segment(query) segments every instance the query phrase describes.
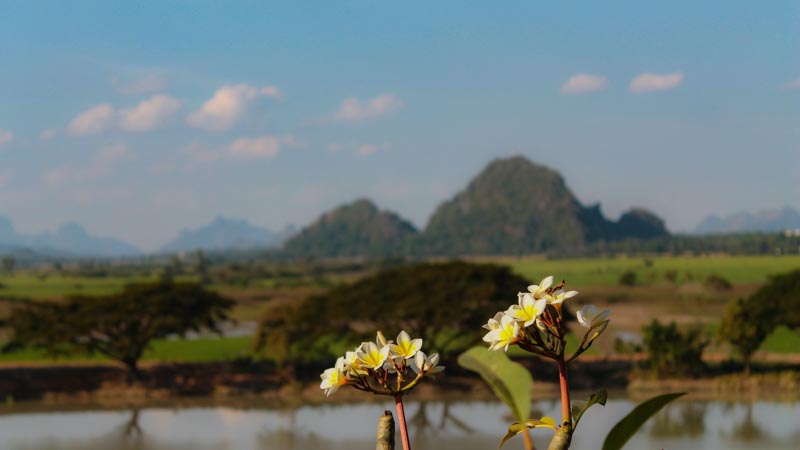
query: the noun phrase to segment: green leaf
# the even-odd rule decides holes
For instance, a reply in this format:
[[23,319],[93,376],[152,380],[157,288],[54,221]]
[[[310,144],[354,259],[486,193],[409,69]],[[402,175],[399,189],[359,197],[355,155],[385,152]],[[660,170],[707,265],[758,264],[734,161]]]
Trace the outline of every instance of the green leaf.
[[520,423],[527,421],[530,413],[530,398],[533,382],[531,375],[521,364],[511,361],[504,352],[490,351],[484,347],[476,346],[461,354],[458,358],[458,364],[464,368],[478,373],[490,387],[498,398],[506,404]]
[[657,396],[643,402],[637,406],[614,426],[608,434],[603,445],[602,450],[620,450],[624,445],[637,431],[647,420],[655,414],[667,404],[687,393],[683,393],[674,393]]
[[605,388],[602,388],[589,396],[587,401],[574,402],[571,406],[573,419],[573,430],[576,428],[579,421],[582,416],[588,408],[596,404],[599,404],[605,406],[608,396]]
[[514,436],[529,429],[536,428],[550,428],[554,430],[556,429],[554,419],[550,417],[543,417],[539,420],[533,419],[529,419],[524,425],[519,422],[515,422],[510,425],[506,434],[502,439],[498,446],[499,450],[505,443],[505,442]]

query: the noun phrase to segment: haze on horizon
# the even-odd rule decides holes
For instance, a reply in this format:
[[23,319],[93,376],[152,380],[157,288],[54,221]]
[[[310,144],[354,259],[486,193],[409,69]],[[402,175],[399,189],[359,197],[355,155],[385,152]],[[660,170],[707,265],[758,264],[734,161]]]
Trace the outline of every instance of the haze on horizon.
[[611,219],[632,206],[644,206],[665,219],[671,231],[690,230],[706,216],[800,205],[800,4],[793,2],[616,2],[612,5],[509,2],[503,4],[330,2],[292,3],[155,2],[140,4],[86,2],[20,2],[5,4],[0,23],[0,215],[11,217],[17,229],[28,234],[76,221],[95,234],[118,237],[146,250],[155,250],[183,229],[199,227],[221,214],[278,230],[289,224],[305,225],[325,210],[364,195],[423,226],[436,206],[457,192],[492,159],[517,154],[560,171],[583,204],[599,203]]

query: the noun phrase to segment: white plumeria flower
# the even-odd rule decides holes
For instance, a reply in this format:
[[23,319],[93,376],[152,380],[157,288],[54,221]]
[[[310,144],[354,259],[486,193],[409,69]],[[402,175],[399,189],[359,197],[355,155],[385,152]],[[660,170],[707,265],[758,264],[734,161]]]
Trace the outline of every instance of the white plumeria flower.
[[486,329],[490,331],[499,328],[501,319],[505,315],[505,311],[498,311],[494,317],[489,319],[487,323],[482,326],[485,330]]
[[523,326],[527,327],[533,324],[536,320],[536,318],[542,314],[546,308],[547,302],[544,298],[536,300],[532,294],[528,293],[519,293],[518,298],[519,305],[513,305],[505,312],[505,316],[510,316],[519,322],[523,322]]
[[560,304],[565,300],[573,297],[578,295],[578,291],[566,291],[560,290],[550,295],[548,301],[550,303],[555,305]]
[[548,276],[540,281],[539,285],[531,285],[527,288],[530,293],[537,299],[543,298],[547,295],[546,291],[552,286],[554,278],[553,276]]
[[423,340],[419,338],[412,340],[406,331],[402,330],[398,335],[396,344],[390,344],[390,347],[395,356],[407,359],[412,358],[422,347]]
[[377,331],[376,336],[376,344],[379,348],[383,348],[383,347],[392,343],[392,341],[391,340],[387,341],[385,337],[381,331]]
[[422,372],[428,375],[433,375],[441,372],[445,369],[444,366],[438,366],[439,358],[439,354],[435,353],[427,357],[423,351],[418,351],[415,356],[411,369],[417,374]]
[[361,347],[360,350],[356,352],[358,360],[366,367],[372,369],[377,369],[382,368],[388,357],[391,349],[389,345],[386,345],[379,349],[375,343],[371,342],[364,342]]
[[320,376],[322,380],[319,387],[324,390],[326,396],[330,396],[340,387],[348,383],[343,371],[345,362],[343,357],[339,357],[336,362],[333,368],[326,369]]
[[610,310],[605,310],[599,313],[594,305],[585,305],[576,313],[577,319],[581,325],[587,328],[594,328],[600,326],[603,322],[607,321],[610,314]]
[[484,336],[483,340],[490,343],[490,350],[498,350],[502,348],[505,351],[508,347],[519,335],[519,324],[512,316],[504,315],[501,319],[500,326],[496,329],[490,331]]

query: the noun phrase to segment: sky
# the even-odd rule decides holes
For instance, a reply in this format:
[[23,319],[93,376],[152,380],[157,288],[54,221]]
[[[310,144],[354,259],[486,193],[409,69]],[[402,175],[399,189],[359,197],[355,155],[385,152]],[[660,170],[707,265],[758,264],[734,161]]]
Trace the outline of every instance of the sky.
[[688,231],[706,216],[800,205],[800,1],[534,2],[427,1],[183,2],[162,0],[149,2],[2,1],[0,17],[0,214],[11,218],[19,232],[33,233],[76,221],[94,234],[118,237],[146,250],[155,250],[187,228],[200,227],[220,215],[275,229],[306,225],[324,211],[363,196],[423,227],[438,204],[456,193],[492,159],[519,154],[562,173],[569,187],[583,204],[598,203],[611,219],[633,206],[647,207],[663,218],[671,231]]

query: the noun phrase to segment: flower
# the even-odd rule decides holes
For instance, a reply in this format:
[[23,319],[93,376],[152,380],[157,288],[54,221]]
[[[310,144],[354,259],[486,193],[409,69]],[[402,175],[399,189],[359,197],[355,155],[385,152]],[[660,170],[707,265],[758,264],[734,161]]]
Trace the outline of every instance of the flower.
[[519,325],[515,319],[508,315],[504,315],[501,319],[499,326],[495,329],[488,332],[483,338],[484,341],[490,343],[490,350],[498,350],[502,347],[505,351],[511,343],[517,339],[519,335]]
[[423,340],[418,338],[412,340],[409,335],[404,329],[397,335],[397,344],[390,344],[390,347],[395,356],[404,358],[405,359],[410,359],[421,349]]
[[438,366],[439,358],[439,354],[435,353],[427,357],[423,351],[418,351],[415,356],[411,369],[418,374],[421,372],[428,375],[433,375],[441,372],[445,369],[444,366]]
[[334,367],[325,370],[320,376],[322,380],[319,387],[324,390],[326,396],[330,396],[340,387],[348,383],[343,371],[344,365],[344,358],[339,357],[336,362]]
[[512,305],[505,313],[506,316],[511,316],[516,320],[522,322],[524,327],[527,327],[533,324],[538,316],[542,314],[545,309],[547,302],[544,298],[535,301],[534,295],[529,293],[520,293],[518,296],[519,305]]
[[577,319],[581,325],[587,328],[594,328],[603,324],[603,322],[607,322],[610,311],[605,310],[599,313],[594,305],[585,305],[576,313]]
[[366,367],[372,369],[380,369],[389,356],[390,346],[386,345],[379,349],[375,343],[371,342],[365,342],[356,353],[359,361]]
[[571,298],[578,295],[578,291],[564,291],[560,288],[559,290],[550,295],[548,301],[552,304],[557,305],[561,304],[565,300]]
[[500,311],[495,314],[496,315],[488,320],[487,324],[483,325],[482,327],[490,331],[499,328],[501,319],[506,313],[502,311]]
[[536,299],[545,298],[547,295],[547,291],[553,283],[553,276],[548,276],[540,281],[539,285],[531,285],[527,288],[531,295]]

